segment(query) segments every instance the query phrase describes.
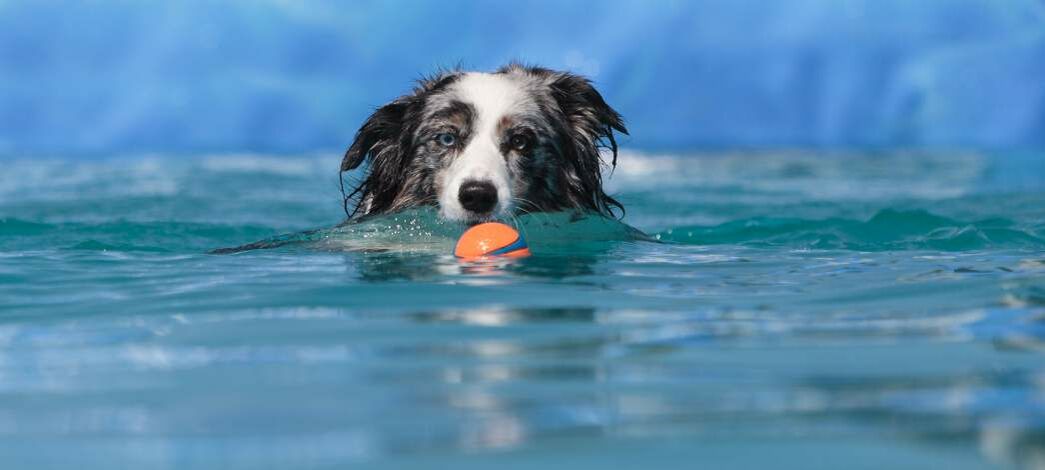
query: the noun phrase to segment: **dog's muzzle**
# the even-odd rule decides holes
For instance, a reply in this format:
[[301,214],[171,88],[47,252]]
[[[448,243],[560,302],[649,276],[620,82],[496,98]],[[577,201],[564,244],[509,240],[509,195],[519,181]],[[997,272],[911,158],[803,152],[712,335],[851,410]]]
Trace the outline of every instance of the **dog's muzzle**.
[[497,190],[491,182],[471,180],[461,185],[458,195],[458,200],[463,208],[475,214],[485,214],[490,212],[496,207],[498,200]]

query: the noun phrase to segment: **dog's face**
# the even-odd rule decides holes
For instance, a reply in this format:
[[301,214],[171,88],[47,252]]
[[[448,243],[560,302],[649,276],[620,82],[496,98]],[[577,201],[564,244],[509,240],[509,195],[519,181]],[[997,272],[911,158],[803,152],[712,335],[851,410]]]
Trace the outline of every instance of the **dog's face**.
[[609,107],[588,81],[575,75],[512,65],[493,73],[449,73],[422,82],[413,94],[398,99],[376,111],[361,128],[342,163],[342,172],[354,169],[368,158],[370,165],[364,179],[346,199],[346,211],[351,198],[356,203],[354,215],[391,212],[419,205],[437,205],[443,218],[468,222],[479,222],[519,212],[584,209],[606,214],[620,205],[602,191],[599,148],[609,148],[616,160],[616,147],[612,131],[626,132],[618,114]]

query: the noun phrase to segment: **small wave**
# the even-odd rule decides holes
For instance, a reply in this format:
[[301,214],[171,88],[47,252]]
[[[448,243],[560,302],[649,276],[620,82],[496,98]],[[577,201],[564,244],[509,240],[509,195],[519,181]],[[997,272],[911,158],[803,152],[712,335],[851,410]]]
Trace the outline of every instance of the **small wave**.
[[299,158],[290,158],[252,154],[209,155],[202,160],[201,165],[204,170],[217,173],[258,173],[282,176],[301,177],[329,174],[332,168],[337,168],[338,162],[328,157],[320,157],[316,156]]
[[844,249],[864,251],[923,249],[954,251],[993,248],[1045,248],[1045,239],[1040,228],[1021,227],[1009,219],[999,218],[967,222],[936,215],[924,210],[883,209],[866,221],[837,218],[814,220],[795,218],[754,217],[711,226],[687,226],[670,229],[654,235],[657,240],[686,244],[737,244],[759,246],[789,246],[820,249]]
[[628,193],[669,188],[726,188],[731,191],[741,191],[791,195],[807,200],[855,201],[864,200],[889,200],[912,198],[935,200],[958,197],[974,193],[990,167],[990,157],[974,153],[923,153],[891,152],[870,154],[773,151],[729,153],[679,154],[648,154],[624,149],[621,154],[618,167],[606,182],[611,193]]
[[134,251],[163,252],[185,250],[201,250],[236,240],[265,237],[275,232],[272,228],[247,225],[231,225],[166,221],[142,222],[120,221],[101,223],[43,223],[14,218],[0,219],[0,250],[15,250],[38,249],[45,247],[74,250],[101,251]]
[[88,239],[74,244],[67,248],[72,250],[95,251],[118,252],[168,252],[172,250],[158,246],[141,245],[126,243],[108,243],[92,239]]

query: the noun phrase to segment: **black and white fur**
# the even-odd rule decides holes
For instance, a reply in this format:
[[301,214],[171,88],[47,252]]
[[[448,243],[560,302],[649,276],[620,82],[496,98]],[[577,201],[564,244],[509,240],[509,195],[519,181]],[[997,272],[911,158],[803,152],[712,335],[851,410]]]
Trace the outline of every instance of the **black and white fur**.
[[350,218],[394,212],[423,205],[437,206],[441,216],[449,220],[475,223],[520,213],[574,209],[610,215],[623,210],[622,205],[603,191],[600,149],[612,153],[611,167],[616,165],[617,147],[613,132],[627,133],[620,115],[610,107],[587,79],[576,75],[512,63],[493,73],[450,71],[420,81],[412,93],[398,98],[375,111],[359,129],[341,164],[342,175],[367,163],[359,181],[345,196],[345,209]]

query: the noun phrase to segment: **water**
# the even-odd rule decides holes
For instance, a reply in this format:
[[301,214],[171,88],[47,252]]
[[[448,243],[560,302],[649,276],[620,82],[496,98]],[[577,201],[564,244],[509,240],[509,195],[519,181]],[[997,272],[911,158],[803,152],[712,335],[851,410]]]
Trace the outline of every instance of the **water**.
[[[703,464],[715,468],[936,468],[1045,467],[1045,165],[1040,155],[755,153],[690,157],[625,153],[609,187],[627,206],[626,224],[554,213],[520,218],[535,256],[513,261],[462,263],[447,255],[460,228],[423,210],[332,229],[341,220],[335,156],[172,156],[75,162],[61,159],[6,161],[0,179],[0,458],[7,468],[187,468],[288,468],[362,466],[381,468],[689,468]],[[280,247],[221,255],[206,252],[268,238]]]

